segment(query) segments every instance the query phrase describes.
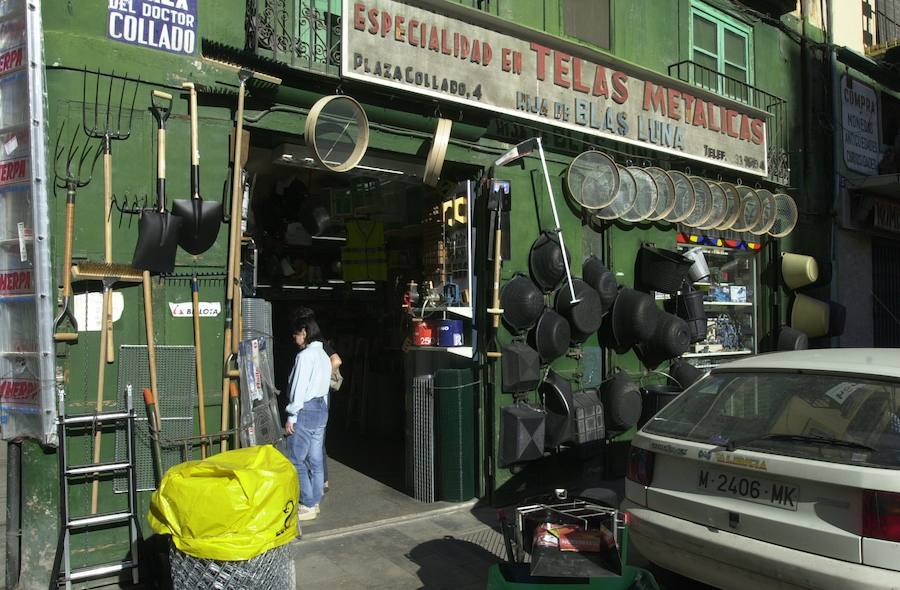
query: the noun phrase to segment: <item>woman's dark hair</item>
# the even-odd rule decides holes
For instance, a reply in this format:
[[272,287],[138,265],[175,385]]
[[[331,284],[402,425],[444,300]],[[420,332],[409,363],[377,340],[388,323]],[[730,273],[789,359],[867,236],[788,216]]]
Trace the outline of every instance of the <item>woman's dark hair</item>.
[[321,331],[315,319],[313,312],[307,308],[300,308],[295,311],[292,323],[293,333],[306,329],[306,343],[323,340]]

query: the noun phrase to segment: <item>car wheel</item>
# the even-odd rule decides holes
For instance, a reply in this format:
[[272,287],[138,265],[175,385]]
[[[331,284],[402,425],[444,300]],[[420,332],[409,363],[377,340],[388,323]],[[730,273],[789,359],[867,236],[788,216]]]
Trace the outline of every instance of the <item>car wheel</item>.
[[649,569],[657,582],[661,590],[717,590],[717,589],[686,577],[673,571],[664,568],[654,563],[649,563]]

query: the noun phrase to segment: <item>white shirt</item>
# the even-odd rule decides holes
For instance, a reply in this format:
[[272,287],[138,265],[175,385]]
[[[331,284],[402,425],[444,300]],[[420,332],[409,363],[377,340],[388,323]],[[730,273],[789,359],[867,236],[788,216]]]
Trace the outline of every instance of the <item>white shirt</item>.
[[321,341],[315,341],[310,343],[296,355],[294,365],[289,379],[290,401],[287,407],[288,421],[293,424],[297,422],[297,414],[303,407],[306,402],[315,398],[327,395],[330,386],[331,364],[329,357],[325,352]]

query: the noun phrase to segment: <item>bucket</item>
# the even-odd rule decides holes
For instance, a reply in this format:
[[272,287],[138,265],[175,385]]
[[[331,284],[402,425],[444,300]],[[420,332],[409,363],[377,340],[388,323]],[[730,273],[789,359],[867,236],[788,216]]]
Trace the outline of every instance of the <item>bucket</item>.
[[710,271],[701,247],[696,247],[690,249],[682,255],[694,262],[688,270],[688,275],[692,282],[698,282],[709,277]]
[[434,346],[433,325],[429,322],[419,320],[413,320],[413,346]]
[[439,320],[437,327],[438,332],[437,339],[437,345],[444,347],[452,347],[463,346],[463,321],[454,319],[452,320]]

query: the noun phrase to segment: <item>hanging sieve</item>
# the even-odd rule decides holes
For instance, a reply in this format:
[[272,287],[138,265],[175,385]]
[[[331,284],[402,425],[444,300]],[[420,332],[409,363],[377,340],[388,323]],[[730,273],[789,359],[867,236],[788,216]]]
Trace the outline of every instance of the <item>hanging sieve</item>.
[[759,222],[762,212],[762,204],[758,195],[752,188],[744,185],[738,185],[736,188],[741,198],[741,210],[737,220],[732,226],[732,231],[744,232],[755,226]]
[[734,224],[738,219],[741,212],[741,200],[740,195],[736,188],[733,184],[725,182],[720,182],[719,185],[722,189],[726,197],[726,213],[725,217],[715,229],[722,230],[726,230],[731,229]]
[[754,226],[750,228],[750,232],[757,235],[762,235],[767,233],[771,229],[775,222],[776,206],[774,195],[766,189],[755,189],[756,192],[760,199],[761,205],[761,216],[759,222]]
[[634,204],[630,210],[621,216],[623,220],[634,223],[639,222],[645,219],[656,212],[656,204],[658,200],[658,188],[655,181],[649,173],[643,169],[635,166],[630,166],[627,169],[631,174],[635,181],[636,191]]
[[696,201],[694,188],[686,174],[678,171],[670,170],[665,172],[672,179],[675,190],[675,202],[673,208],[665,218],[666,220],[674,223],[681,222],[688,218],[695,207]]
[[613,160],[601,152],[593,150],[582,153],[573,160],[566,173],[566,182],[569,193],[576,202],[582,207],[593,210],[600,209],[609,205],[616,196],[619,185],[619,169]]
[[655,181],[658,189],[658,198],[655,212],[646,219],[655,221],[665,219],[672,211],[675,206],[675,186],[673,180],[663,169],[656,167],[647,167],[645,169]]
[[775,220],[772,227],[767,232],[772,236],[778,238],[783,238],[790,234],[793,230],[798,220],[798,209],[795,202],[789,195],[781,193],[774,194],[775,204]]
[[712,212],[712,196],[710,187],[706,180],[696,176],[690,176],[689,179],[694,189],[695,201],[695,206],[692,212],[683,222],[683,224],[691,227],[700,228],[706,221]]
[[635,202],[636,194],[636,184],[634,178],[631,173],[627,168],[619,166],[618,168],[619,184],[618,189],[612,202],[606,206],[593,212],[594,216],[601,219],[610,220],[619,218],[630,211]]
[[718,183],[709,181],[708,184],[710,188],[711,198],[711,209],[710,214],[705,222],[699,229],[708,230],[716,228],[724,219],[727,213],[727,198],[724,191]]

